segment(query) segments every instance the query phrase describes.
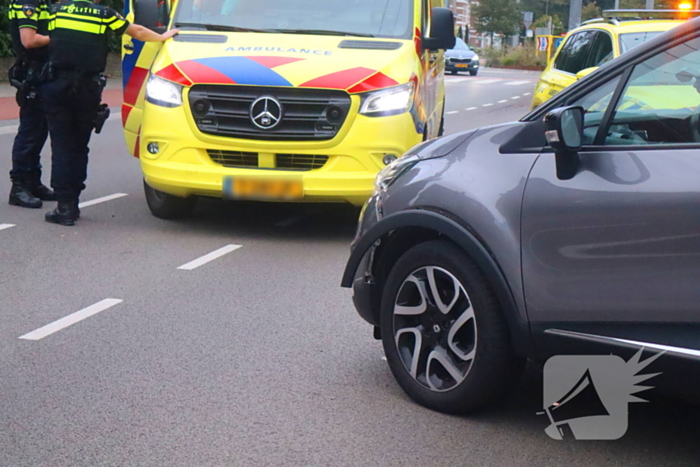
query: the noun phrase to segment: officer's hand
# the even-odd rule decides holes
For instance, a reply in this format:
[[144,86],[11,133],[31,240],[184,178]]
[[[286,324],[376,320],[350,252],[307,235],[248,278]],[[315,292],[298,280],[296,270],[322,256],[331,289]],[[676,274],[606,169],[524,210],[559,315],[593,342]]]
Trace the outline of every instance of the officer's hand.
[[165,40],[166,40],[176,35],[180,32],[179,29],[173,29],[168,31],[163,34],[162,35],[164,39]]

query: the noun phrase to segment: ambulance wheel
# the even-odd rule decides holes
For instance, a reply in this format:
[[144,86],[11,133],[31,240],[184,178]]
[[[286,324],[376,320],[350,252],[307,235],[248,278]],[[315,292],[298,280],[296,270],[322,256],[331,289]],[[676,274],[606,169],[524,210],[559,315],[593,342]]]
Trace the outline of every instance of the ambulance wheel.
[[190,215],[196,206],[197,198],[195,197],[182,198],[167,194],[151,187],[144,181],[144,188],[147,204],[152,214],[156,217],[163,219],[173,219],[186,217]]

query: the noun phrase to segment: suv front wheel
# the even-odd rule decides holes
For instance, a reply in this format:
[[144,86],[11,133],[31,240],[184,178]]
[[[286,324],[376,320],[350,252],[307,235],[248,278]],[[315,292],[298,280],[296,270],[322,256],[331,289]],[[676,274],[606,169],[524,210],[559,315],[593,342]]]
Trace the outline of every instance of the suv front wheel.
[[507,326],[495,294],[481,271],[468,255],[451,243],[443,240],[423,243],[408,250],[398,261],[389,274],[383,291],[381,309],[381,334],[388,363],[395,378],[404,391],[419,404],[440,412],[456,414],[482,408],[501,396],[514,385],[522,370],[524,361],[516,357],[512,349]]

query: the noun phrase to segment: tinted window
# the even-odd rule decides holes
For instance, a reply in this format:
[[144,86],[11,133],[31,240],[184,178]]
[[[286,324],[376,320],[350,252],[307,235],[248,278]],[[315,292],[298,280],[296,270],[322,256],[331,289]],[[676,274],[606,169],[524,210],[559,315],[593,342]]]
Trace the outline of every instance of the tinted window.
[[605,143],[611,145],[682,143],[700,143],[700,115],[698,111],[700,104],[700,48],[700,38],[695,38],[658,54],[635,66],[632,74],[621,98],[617,105]]
[[314,0],[266,0],[263,5],[259,0],[179,0],[174,22],[220,25],[224,26],[271,30],[326,30],[390,38],[411,38],[413,34],[413,3],[403,0],[325,0],[321,2]]
[[613,55],[613,49],[611,36],[605,32],[597,31],[591,45],[589,56],[585,68],[596,67],[600,66],[604,63],[612,59]]
[[563,71],[565,70],[565,65],[569,55],[570,50],[578,35],[573,35],[568,38],[562,46],[555,60],[553,68]]
[[635,47],[642,44],[647,41],[661,34],[661,31],[656,31],[654,32],[645,32],[631,33],[621,34],[619,38],[620,42],[620,47],[621,53],[623,53],[634,48]]
[[586,67],[591,44],[596,34],[594,31],[582,31],[569,38],[563,47],[555,62],[554,67],[562,71],[574,74]]

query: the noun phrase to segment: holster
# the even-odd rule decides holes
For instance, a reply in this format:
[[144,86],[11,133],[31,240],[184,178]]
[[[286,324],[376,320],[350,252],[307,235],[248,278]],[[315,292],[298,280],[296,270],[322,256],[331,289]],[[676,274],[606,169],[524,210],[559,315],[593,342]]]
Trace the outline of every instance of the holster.
[[36,70],[31,66],[34,65],[22,57],[18,57],[15,62],[8,71],[8,77],[11,85],[17,89],[16,96],[16,102],[21,107],[25,107],[37,97],[37,92],[36,85],[38,85],[38,76]]
[[98,110],[95,117],[94,123],[95,133],[99,134],[104,124],[109,117],[110,113],[110,110],[107,104],[103,103],[99,105]]

